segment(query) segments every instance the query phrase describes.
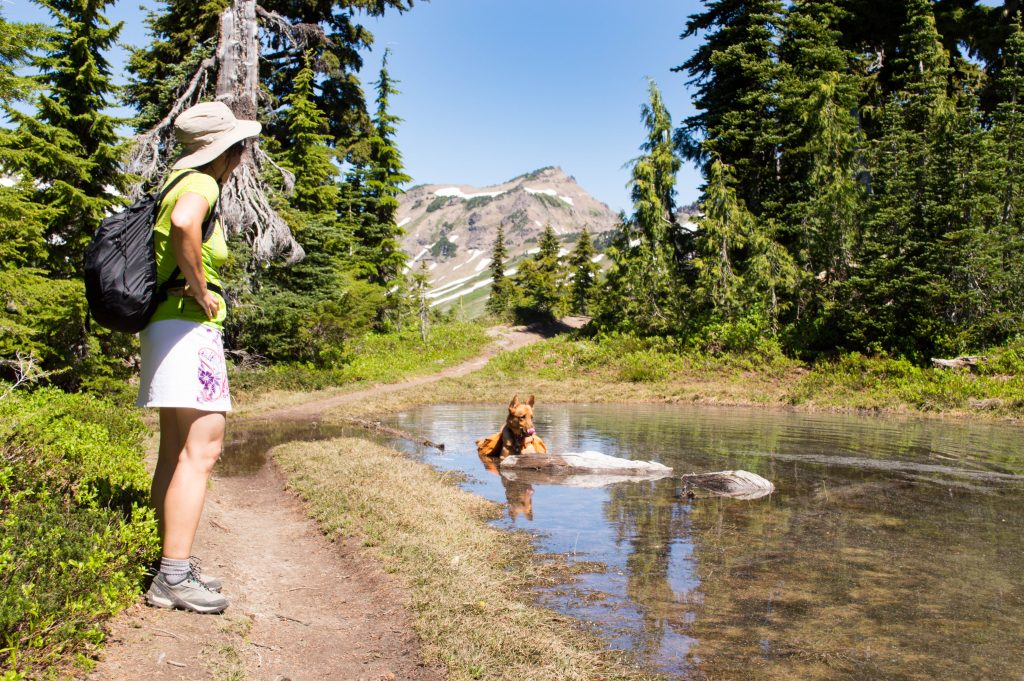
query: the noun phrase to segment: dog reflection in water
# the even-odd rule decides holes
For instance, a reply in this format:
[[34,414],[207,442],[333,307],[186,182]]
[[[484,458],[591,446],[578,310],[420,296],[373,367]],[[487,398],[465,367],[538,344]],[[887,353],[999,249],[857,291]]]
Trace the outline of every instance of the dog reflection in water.
[[533,494],[532,486],[525,483],[509,480],[500,475],[500,461],[509,456],[518,456],[525,453],[547,453],[547,448],[543,441],[536,433],[533,421],[535,399],[532,394],[524,403],[515,394],[509,405],[505,423],[502,429],[493,435],[476,441],[479,457],[487,470],[501,477],[509,506],[509,513],[512,520],[523,514],[529,522],[533,520],[532,498]]

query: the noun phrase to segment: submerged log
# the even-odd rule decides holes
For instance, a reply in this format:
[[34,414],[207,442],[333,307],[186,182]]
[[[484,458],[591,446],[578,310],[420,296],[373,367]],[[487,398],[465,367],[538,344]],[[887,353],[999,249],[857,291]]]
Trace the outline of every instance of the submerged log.
[[555,472],[530,469],[502,468],[499,473],[503,480],[516,483],[531,485],[555,485],[579,488],[596,488],[624,482],[637,482],[657,480],[672,476],[672,469],[647,471],[605,472],[571,472],[565,471]]
[[649,472],[671,474],[672,468],[653,461],[635,461],[607,455],[594,451],[558,454],[524,453],[518,456],[509,456],[500,461],[501,470],[531,470],[555,473],[616,473]]

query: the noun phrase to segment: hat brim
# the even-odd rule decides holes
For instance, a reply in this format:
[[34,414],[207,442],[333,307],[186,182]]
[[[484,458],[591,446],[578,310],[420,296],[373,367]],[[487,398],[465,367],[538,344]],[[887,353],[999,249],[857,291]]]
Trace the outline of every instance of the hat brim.
[[259,135],[262,127],[258,121],[238,120],[236,126],[220,137],[191,153],[184,155],[177,160],[171,168],[175,170],[187,168],[198,168],[211,162],[236,143],[242,140]]

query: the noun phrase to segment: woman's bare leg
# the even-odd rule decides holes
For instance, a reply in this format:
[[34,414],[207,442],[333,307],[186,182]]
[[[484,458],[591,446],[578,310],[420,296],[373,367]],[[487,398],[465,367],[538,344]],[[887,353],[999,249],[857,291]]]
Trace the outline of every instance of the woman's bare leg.
[[[221,453],[225,430],[225,415],[221,412],[209,412],[183,408],[161,409],[161,449],[153,485],[153,499],[160,522],[164,558],[189,559],[204,504],[207,484],[213,468]],[[168,437],[165,450],[163,429],[166,425],[174,437]],[[179,451],[174,457],[172,445]]]
[[158,524],[158,530],[161,541],[164,536],[164,506],[166,493],[178,463],[182,448],[182,443],[178,431],[176,408],[161,408],[159,412],[160,430],[160,437],[158,459],[154,473],[151,488],[151,502]]

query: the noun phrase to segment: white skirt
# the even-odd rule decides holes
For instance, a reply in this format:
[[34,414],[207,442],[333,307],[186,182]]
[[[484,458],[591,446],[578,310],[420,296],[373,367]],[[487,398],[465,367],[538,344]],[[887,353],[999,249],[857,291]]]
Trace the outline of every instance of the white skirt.
[[153,322],[140,332],[141,350],[141,371],[138,407],[163,407],[190,408],[205,411],[226,412],[231,410],[231,404],[221,330],[198,323],[184,320],[171,319]]

